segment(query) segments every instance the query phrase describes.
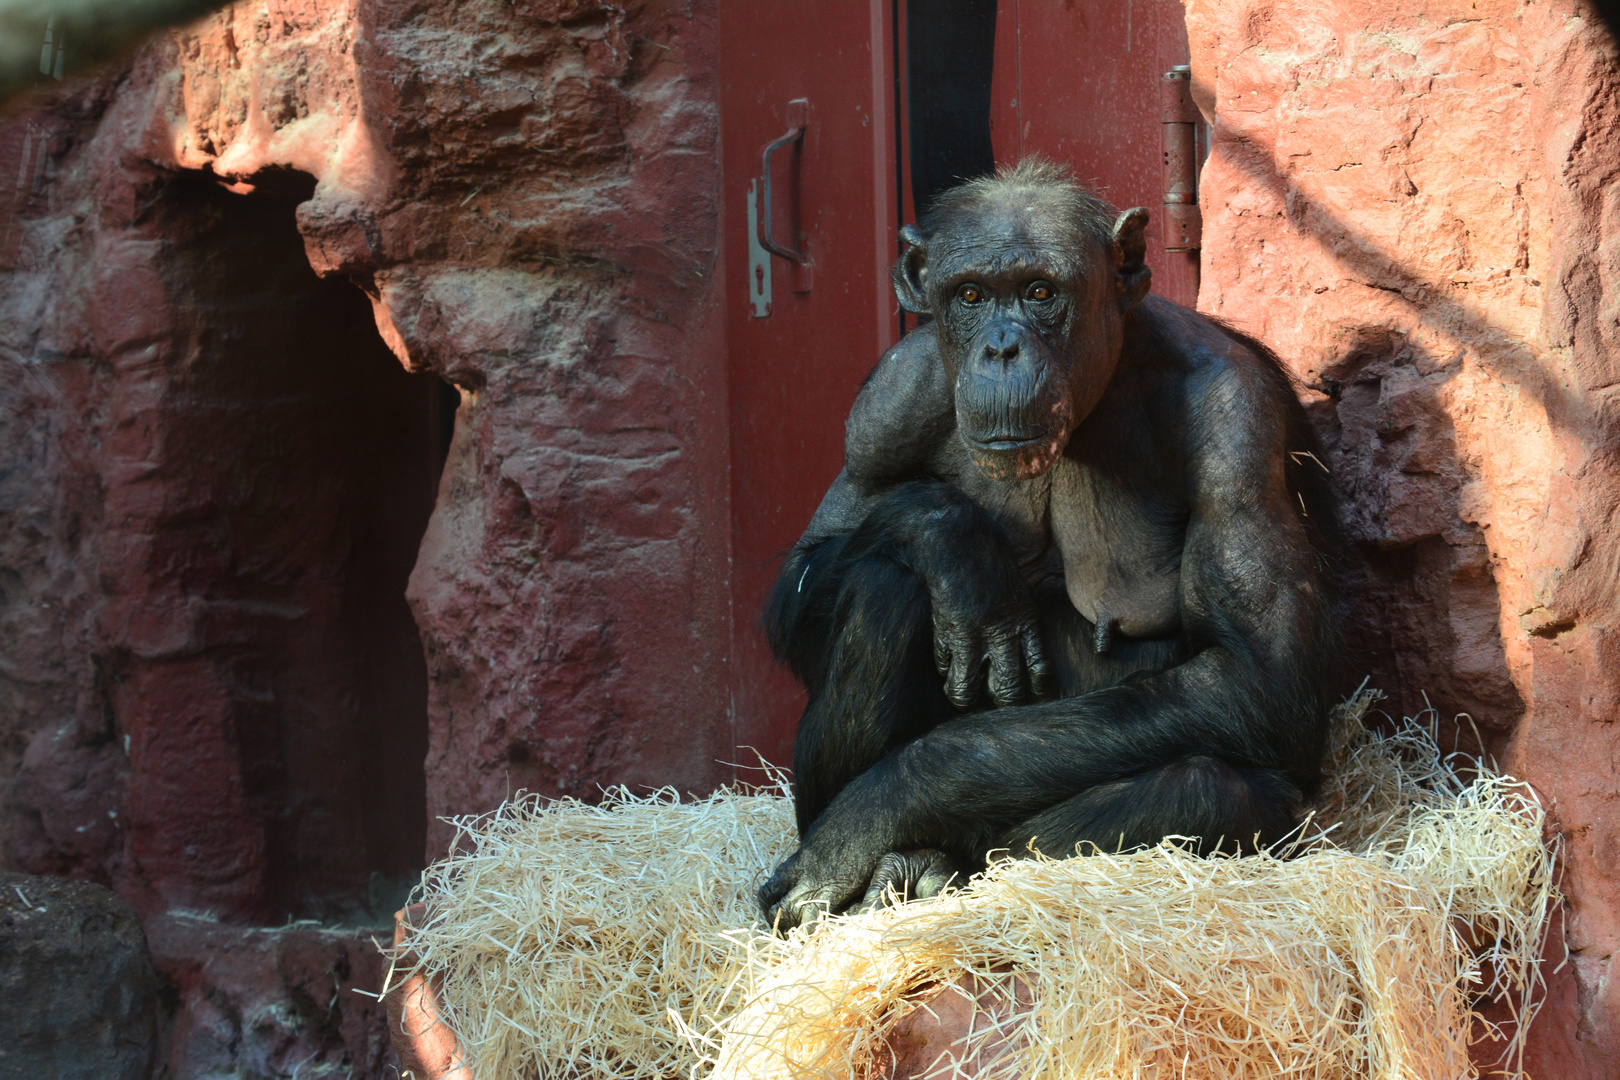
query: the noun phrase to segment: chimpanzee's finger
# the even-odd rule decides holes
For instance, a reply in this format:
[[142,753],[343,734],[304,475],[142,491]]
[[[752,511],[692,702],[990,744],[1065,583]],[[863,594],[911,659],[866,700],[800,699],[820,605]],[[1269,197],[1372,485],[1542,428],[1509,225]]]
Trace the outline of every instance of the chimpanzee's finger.
[[946,678],[945,694],[957,708],[966,709],[974,704],[983,658],[982,650],[959,639],[951,644],[951,662]]
[[1036,627],[1030,626],[1025,628],[1020,636],[1022,647],[1024,665],[1029,674],[1031,693],[1037,700],[1048,695],[1051,670]]
[[987,636],[990,669],[988,677],[988,688],[992,699],[997,708],[1021,703],[1024,697],[1023,657],[1020,637],[1016,632],[1010,633],[993,632]]
[[880,861],[863,898],[854,910],[863,912],[887,905],[893,899],[901,902],[935,896],[952,884],[961,885],[965,879],[951,859],[943,852],[932,849],[921,849],[916,851],[887,853]]
[[912,897],[919,899],[935,896],[951,885],[961,886],[965,881],[966,875],[961,872],[951,858],[941,851],[926,849],[915,853],[909,857],[910,892]]
[[933,652],[936,668],[942,677],[948,676],[952,653],[950,642],[953,635],[949,628],[936,617],[934,621],[934,629]]

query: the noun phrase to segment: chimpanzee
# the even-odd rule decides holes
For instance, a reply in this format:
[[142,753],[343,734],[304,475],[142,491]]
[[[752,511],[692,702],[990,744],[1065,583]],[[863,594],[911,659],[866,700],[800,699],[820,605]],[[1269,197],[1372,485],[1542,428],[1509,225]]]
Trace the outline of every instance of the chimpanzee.
[[774,650],[809,689],[794,749],[794,793],[801,846],[760,889],[761,908],[779,929],[880,898],[889,885],[917,897],[984,866],[991,853],[1069,855],[1092,846],[1113,852],[1184,835],[1205,852],[1264,848],[1287,835],[1320,774],[1335,641],[1336,520],[1316,440],[1286,374],[1259,343],[1150,293],[1143,208],[1118,214],[1052,163],[1030,162],[946,191],[917,227],[906,227],[893,282],[902,308],[928,319],[881,358],[847,419],[845,465],[784,565],[766,616]]

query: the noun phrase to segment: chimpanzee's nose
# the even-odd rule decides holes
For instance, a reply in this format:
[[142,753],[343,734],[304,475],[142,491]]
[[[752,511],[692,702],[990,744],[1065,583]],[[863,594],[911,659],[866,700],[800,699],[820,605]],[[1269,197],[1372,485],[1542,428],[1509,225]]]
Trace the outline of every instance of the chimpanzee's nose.
[[1003,328],[992,328],[987,337],[984,349],[987,358],[1010,362],[1018,356],[1020,347],[1018,335]]

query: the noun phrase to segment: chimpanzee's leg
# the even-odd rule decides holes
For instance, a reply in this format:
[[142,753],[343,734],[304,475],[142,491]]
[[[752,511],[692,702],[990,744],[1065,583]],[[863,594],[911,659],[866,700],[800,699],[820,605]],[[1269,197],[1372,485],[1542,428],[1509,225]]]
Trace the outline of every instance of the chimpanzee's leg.
[[858,536],[835,554],[819,587],[833,590],[828,630],[821,643],[826,655],[809,659],[803,669],[809,700],[798,727],[793,760],[795,809],[801,837],[841,788],[890,750],[919,736],[957,712],[948,700],[933,658],[933,627],[926,587],[912,572],[883,553],[866,549]]
[[1239,768],[1211,756],[1189,756],[1141,774],[1093,787],[1030,818],[1004,835],[1002,843],[1014,857],[1028,853],[1031,847],[1057,859],[1075,854],[1077,844],[1094,845],[1106,853],[1156,844],[1168,835],[1196,837],[1198,852],[1251,852],[1279,842],[1295,827],[1302,798],[1299,789],[1283,772]]
[[[899,559],[883,528],[883,515],[875,513],[852,534],[834,536],[794,556],[778,584],[768,617],[774,649],[806,686],[809,699],[799,725],[794,754],[795,806],[801,837],[843,787],[893,749],[921,736],[941,722],[964,713],[949,702],[933,651],[935,633],[927,588],[921,579]],[[1061,578],[1051,578],[1033,587],[1031,597],[1057,697],[1070,696],[1117,682],[1136,671],[1162,669],[1183,660],[1181,642],[1119,639],[1107,654],[1096,653],[1094,627],[1071,605]]]

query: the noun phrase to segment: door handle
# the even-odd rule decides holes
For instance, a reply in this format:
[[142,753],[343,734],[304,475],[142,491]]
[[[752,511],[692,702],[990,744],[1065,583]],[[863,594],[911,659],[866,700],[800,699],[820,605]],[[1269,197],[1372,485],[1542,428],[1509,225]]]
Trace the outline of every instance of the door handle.
[[[790,128],[785,134],[767,143],[762,152],[762,169],[759,184],[760,204],[755,223],[758,243],[766,251],[789,262],[795,269],[793,291],[802,293],[811,291],[813,265],[807,251],[789,247],[776,241],[773,232],[773,203],[772,156],[779,150],[795,142],[802,142],[808,127],[808,100],[800,98],[789,102],[786,111]],[[804,243],[805,237],[801,234],[799,242]]]

